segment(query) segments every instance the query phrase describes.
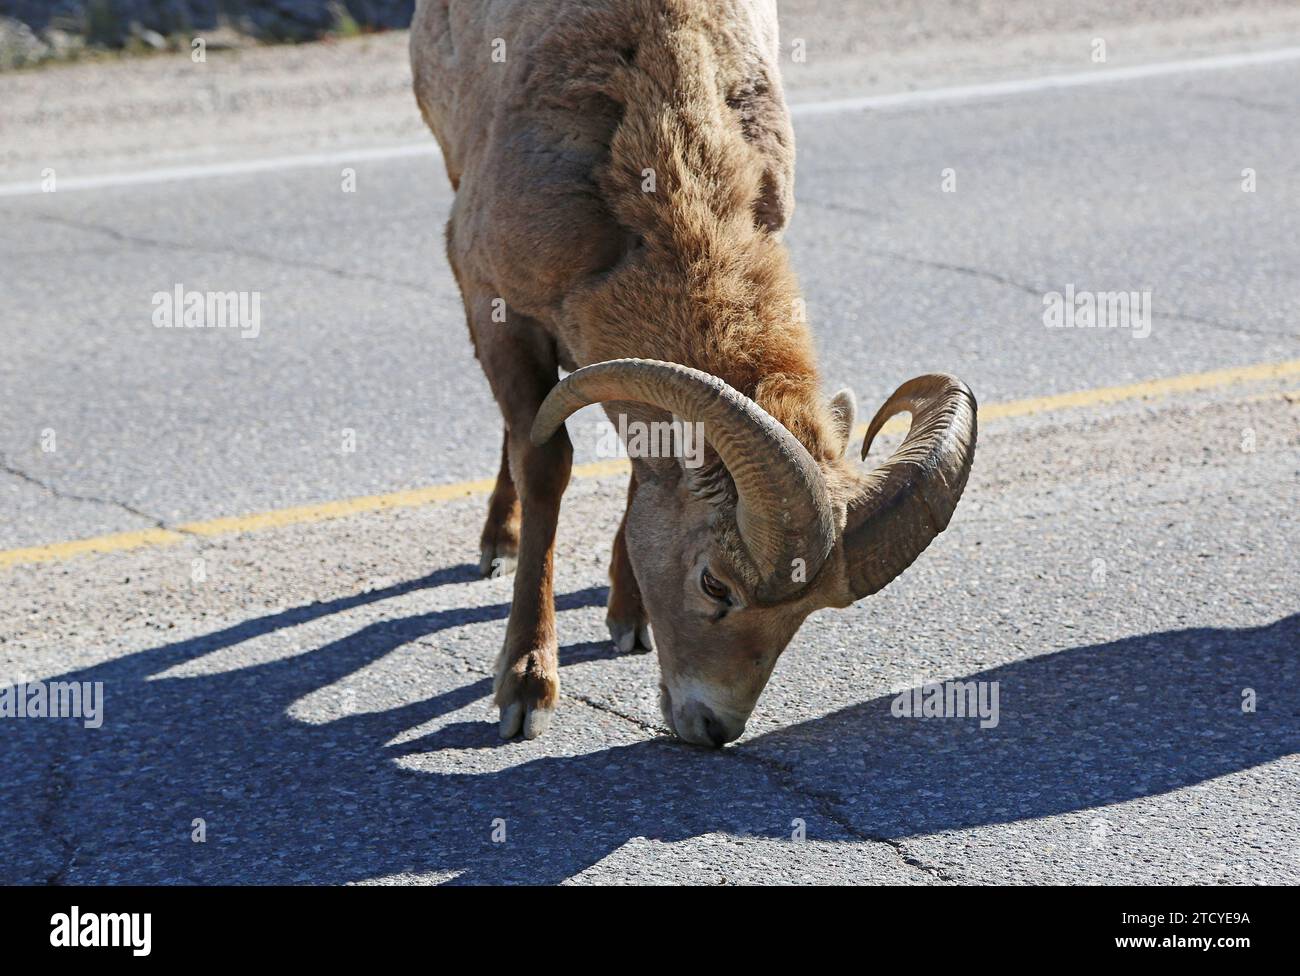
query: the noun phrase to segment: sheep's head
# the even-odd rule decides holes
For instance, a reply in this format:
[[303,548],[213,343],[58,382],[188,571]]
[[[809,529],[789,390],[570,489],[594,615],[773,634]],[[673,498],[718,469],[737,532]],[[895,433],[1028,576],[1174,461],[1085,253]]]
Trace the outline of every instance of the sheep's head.
[[[635,359],[601,363],[575,371],[551,391],[531,431],[534,442],[543,443],[575,411],[596,401],[698,428],[707,447],[691,465],[684,454],[638,465],[638,486],[627,521],[627,547],[654,632],[662,672],[661,701],[665,722],[684,740],[716,747],[739,737],[781,653],[808,614],[822,607],[845,606],[880,589],[906,569],[948,522],[965,485],[976,445],[976,404],[967,386],[949,375],[926,375],[902,385],[879,410],[867,430],[862,457],[882,425],[897,412],[911,412],[912,424],[905,441],[882,466],[866,474],[842,458],[818,463],[789,431],[754,402],[715,376],[675,364]],[[840,394],[833,410],[846,443],[852,423],[852,396]]]

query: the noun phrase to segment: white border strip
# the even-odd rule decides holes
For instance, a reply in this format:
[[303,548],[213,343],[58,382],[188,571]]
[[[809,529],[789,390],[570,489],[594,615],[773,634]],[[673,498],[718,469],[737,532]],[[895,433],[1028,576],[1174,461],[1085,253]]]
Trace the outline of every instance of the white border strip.
[[861,110],[887,110],[926,104],[1008,96],[1160,77],[1178,74],[1256,66],[1300,60],[1300,46],[1261,51],[1064,74],[1025,79],[832,100],[791,105],[791,113],[796,116],[813,116]]
[[[440,155],[439,147],[431,140],[426,143],[421,143],[353,150],[291,155],[224,163],[202,164],[82,177],[58,178],[56,185],[58,194],[70,191],[176,182],[223,176],[252,174],[315,166],[338,165],[379,160]],[[36,195],[44,193],[41,181],[0,184],[0,197]]]
[[[886,111],[933,104],[991,98],[1130,81],[1197,72],[1266,65],[1300,60],[1300,46],[1260,51],[1054,75],[1033,78],[794,104],[790,108],[793,117],[806,117],[867,110]],[[234,175],[245,175],[307,167],[440,155],[438,147],[431,141],[377,148],[302,154],[224,163],[201,164],[83,177],[58,178],[57,192],[159,184]],[[40,180],[0,184],[0,198],[43,194]]]

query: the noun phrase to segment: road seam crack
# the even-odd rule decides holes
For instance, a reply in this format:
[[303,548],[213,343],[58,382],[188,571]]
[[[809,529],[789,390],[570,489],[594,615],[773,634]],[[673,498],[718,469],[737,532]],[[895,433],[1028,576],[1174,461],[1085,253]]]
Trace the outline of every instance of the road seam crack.
[[793,769],[778,760],[752,752],[745,752],[738,748],[734,754],[776,773],[781,785],[790,792],[803,796],[811,800],[821,816],[838,826],[843,831],[863,841],[885,845],[910,869],[921,871],[930,878],[947,883],[953,883],[957,880],[937,865],[928,864],[915,854],[901,841],[863,831],[835,811],[835,806],[842,802],[833,794],[823,792],[802,784],[798,780]]
[[181,251],[198,254],[227,256],[242,259],[260,261],[283,267],[320,272],[345,280],[366,281],[386,286],[404,288],[427,297],[433,294],[428,287],[415,283],[365,272],[356,272],[334,266],[305,261],[297,261],[262,252],[221,247],[207,247],[190,243],[149,238],[127,234],[112,228],[39,214],[23,214],[28,218],[85,232],[103,235],[119,243],[172,252]]
[[59,752],[55,752],[48,763],[45,779],[46,789],[45,804],[36,820],[44,835],[54,840],[62,850],[62,857],[56,869],[46,877],[45,883],[51,886],[62,885],[80,849],[72,838],[66,836],[57,829],[60,813],[71,785],[70,777],[63,769],[63,761]]
[[[965,275],[1009,287],[1040,299],[1056,289],[1042,289],[994,271],[971,266],[932,260],[893,250],[880,248],[862,248],[861,253],[942,271]],[[1165,313],[1153,310],[1151,314],[1154,320],[1191,323],[1223,332],[1274,338],[1297,338],[1295,333],[1255,329],[1179,311]],[[800,203],[831,210],[862,215],[881,220],[880,215],[852,206],[814,199],[800,198]]]
[[163,530],[191,536],[198,539],[202,537],[181,527],[169,524],[164,520],[127,503],[115,499],[81,494],[64,490],[17,467],[9,461],[4,454],[0,452],[0,470],[48,493],[57,499],[114,507],[134,517],[147,521],[157,528]]
[[[836,812],[833,806],[841,801],[832,794],[826,794],[800,784],[790,768],[774,759],[740,749],[732,749],[731,754],[735,759],[756,764],[769,773],[776,773],[781,787],[788,792],[810,800],[823,818],[834,824],[847,834],[866,842],[884,844],[910,869],[920,871],[929,878],[947,883],[955,883],[956,879],[936,865],[928,864],[912,852],[902,841],[872,834],[861,830]],[[668,737],[665,729],[658,725],[647,722],[588,696],[561,690],[561,697],[623,720],[639,730],[663,738]],[[444,653],[468,670],[480,675],[491,676],[491,672],[443,648]]]

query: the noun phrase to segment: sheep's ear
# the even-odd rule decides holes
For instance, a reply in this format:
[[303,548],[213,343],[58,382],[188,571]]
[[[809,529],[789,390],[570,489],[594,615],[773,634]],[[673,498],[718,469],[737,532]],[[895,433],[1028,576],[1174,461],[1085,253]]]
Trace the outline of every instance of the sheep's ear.
[[846,450],[856,417],[856,401],[854,395],[850,389],[846,388],[837,393],[830,401],[830,413],[836,436],[839,443],[838,453],[842,456]]

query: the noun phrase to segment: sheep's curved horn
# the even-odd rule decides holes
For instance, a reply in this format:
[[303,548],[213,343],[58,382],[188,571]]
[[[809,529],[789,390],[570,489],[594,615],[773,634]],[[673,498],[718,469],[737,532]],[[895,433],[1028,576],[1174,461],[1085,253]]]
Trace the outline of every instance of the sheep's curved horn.
[[737,492],[736,528],[763,582],[759,596],[766,601],[781,598],[812,580],[833,547],[835,539],[834,517],[823,473],[808,451],[786,428],[750,399],[716,376],[678,364],[643,359],[620,359],[589,365],[570,374],[550,392],[536,416],[531,433],[533,443],[543,443],[577,410],[592,403],[612,401],[642,402],[666,411],[685,421],[702,424],[704,436],[728,470]]
[[865,458],[872,441],[886,421],[902,411],[912,414],[911,428],[900,446],[883,465],[864,476],[849,504],[843,542],[850,592],[855,600],[878,591],[903,572],[947,525],[965,486],[975,453],[977,430],[977,402],[968,387],[952,375],[932,374],[915,377],[899,387],[874,416],[865,435],[861,456]]

